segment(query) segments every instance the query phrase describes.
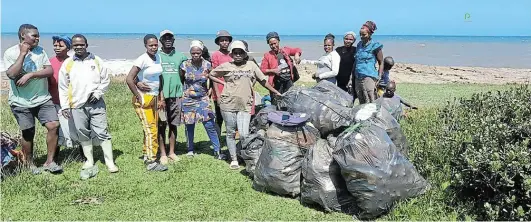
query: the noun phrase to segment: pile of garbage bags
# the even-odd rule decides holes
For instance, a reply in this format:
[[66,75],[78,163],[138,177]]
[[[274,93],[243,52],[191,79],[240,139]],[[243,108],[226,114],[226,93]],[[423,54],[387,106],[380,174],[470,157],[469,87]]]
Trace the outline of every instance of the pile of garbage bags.
[[284,94],[275,107],[269,106],[260,110],[251,122],[251,135],[243,140],[240,156],[246,163],[246,170],[253,180],[253,188],[258,191],[289,197],[300,197],[300,203],[309,206],[318,206],[327,212],[337,211],[353,215],[364,220],[374,219],[388,212],[397,201],[418,196],[426,192],[430,185],[417,171],[407,157],[408,147],[407,140],[396,118],[388,110],[388,104],[380,102],[355,106],[350,95],[328,81],[322,81],[312,88],[294,87]]

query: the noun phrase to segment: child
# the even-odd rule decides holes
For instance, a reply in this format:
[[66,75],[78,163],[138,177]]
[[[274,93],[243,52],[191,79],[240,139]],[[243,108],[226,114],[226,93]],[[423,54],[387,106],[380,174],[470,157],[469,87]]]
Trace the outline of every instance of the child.
[[419,109],[415,106],[413,106],[409,103],[403,100],[399,95],[395,93],[396,89],[396,83],[393,81],[392,81],[388,83],[385,89],[385,93],[383,93],[383,97],[386,98],[396,99],[400,100],[400,103],[405,105],[407,107],[415,110]]
[[394,61],[392,57],[389,56],[384,58],[384,72],[382,77],[378,84],[377,91],[378,98],[379,97],[381,97],[384,93],[386,91],[386,87],[389,82],[389,74],[390,68],[391,70],[394,65]]

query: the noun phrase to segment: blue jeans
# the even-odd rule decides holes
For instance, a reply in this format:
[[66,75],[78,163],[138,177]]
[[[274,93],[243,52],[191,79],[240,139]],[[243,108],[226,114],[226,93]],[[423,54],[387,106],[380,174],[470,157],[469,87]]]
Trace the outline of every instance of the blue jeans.
[[[219,152],[220,150],[220,143],[214,119],[213,118],[205,122],[203,122],[203,125],[211,142],[215,152]],[[186,124],[186,131],[187,137],[188,151],[194,151],[194,135],[195,125],[197,124]]]

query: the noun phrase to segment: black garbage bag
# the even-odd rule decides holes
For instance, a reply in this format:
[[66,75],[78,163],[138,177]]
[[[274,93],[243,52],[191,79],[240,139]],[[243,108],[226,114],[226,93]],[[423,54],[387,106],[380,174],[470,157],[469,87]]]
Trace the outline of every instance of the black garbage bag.
[[354,102],[353,100],[353,96],[348,93],[340,88],[335,84],[328,81],[320,81],[318,84],[313,87],[312,88],[317,90],[328,96],[329,99],[332,99],[336,101],[341,105],[345,107],[353,107]]
[[256,164],[261,153],[263,147],[265,143],[265,130],[260,130],[256,133],[250,134],[242,143],[242,148],[240,152],[240,157],[244,160],[246,167],[246,171],[251,178],[254,177],[254,173]]
[[320,139],[306,154],[302,164],[302,174],[303,178],[301,186],[301,203],[310,205],[319,204],[327,212],[335,211],[350,214],[355,212],[355,201],[353,197],[347,190],[345,181],[341,175],[341,171],[339,165],[334,160],[332,156],[332,150],[327,141],[328,140]]
[[322,138],[326,138],[330,133],[338,133],[349,126],[354,122],[352,109],[344,106],[329,96],[315,89],[303,89],[291,90],[285,93],[279,101],[278,106],[279,109],[291,112],[298,112],[310,114],[312,124],[320,131]]
[[374,103],[379,104],[382,108],[386,110],[398,121],[400,121],[403,116],[403,107],[400,101],[400,99],[396,98],[390,98],[380,97],[374,101]]
[[418,173],[413,165],[398,151],[393,143],[390,139],[385,130],[368,121],[364,121],[354,125],[338,136],[333,152],[333,156],[339,165],[349,191],[354,197],[359,208],[358,217],[361,219],[372,219],[388,212],[396,201],[417,196],[423,194],[429,187],[427,181]]
[[266,132],[265,144],[263,148],[257,163],[254,175],[254,179],[253,188],[258,191],[265,192],[272,192],[280,195],[284,195],[294,197],[300,194],[301,169],[304,153],[315,144],[319,137],[319,132],[308,122],[302,122],[296,126],[283,126],[277,123],[272,123]]
[[397,120],[385,109],[381,105],[374,103],[370,103],[357,106],[353,109],[355,114],[355,121],[358,122],[362,121],[367,120],[386,130],[387,133],[399,151],[406,157],[408,157],[409,145],[407,139],[402,130]]
[[269,127],[269,122],[267,118],[267,114],[270,112],[275,111],[277,110],[276,106],[272,105],[263,108],[259,110],[251,121],[250,124],[249,129],[251,133],[255,133],[259,131],[260,130],[265,130]]

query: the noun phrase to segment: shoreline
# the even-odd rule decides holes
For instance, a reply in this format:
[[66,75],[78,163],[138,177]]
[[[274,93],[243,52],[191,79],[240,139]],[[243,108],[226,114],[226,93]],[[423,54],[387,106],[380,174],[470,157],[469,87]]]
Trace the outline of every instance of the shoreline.
[[[521,68],[501,68],[479,67],[453,66],[443,66],[427,65],[407,63],[396,63],[390,73],[390,78],[398,83],[429,84],[447,84],[451,83],[470,84],[488,84],[492,85],[515,84],[531,84],[531,69]],[[123,81],[133,65],[133,60],[119,59],[113,59],[109,60],[105,60],[105,64],[108,69],[109,73],[114,81]],[[307,83],[316,82],[312,79],[312,75],[317,69],[314,61],[308,60],[304,60],[297,66],[300,76],[299,82]],[[9,81],[2,66],[2,71],[0,81],[0,94],[6,95],[10,86]]]
[[[398,83],[433,84],[458,83],[473,84],[491,84],[495,85],[515,83],[526,84],[531,83],[531,69],[521,68],[501,68],[479,67],[453,66],[443,66],[427,65],[407,63],[396,63],[390,73],[390,78]],[[111,76],[120,78],[126,76],[133,64],[133,60],[106,60]],[[299,82],[314,82],[311,75],[316,72],[315,61],[308,60],[304,60],[297,67],[301,77]]]

